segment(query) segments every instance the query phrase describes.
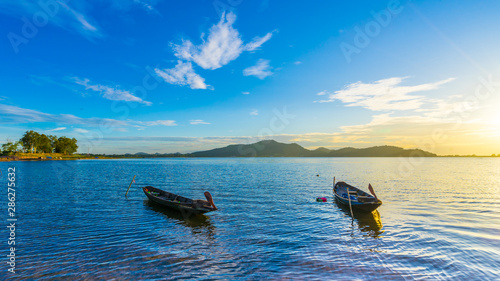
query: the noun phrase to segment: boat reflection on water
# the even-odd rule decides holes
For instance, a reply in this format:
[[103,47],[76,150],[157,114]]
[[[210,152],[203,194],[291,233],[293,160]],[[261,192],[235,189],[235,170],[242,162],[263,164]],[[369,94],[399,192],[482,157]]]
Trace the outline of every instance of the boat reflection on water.
[[144,200],[144,205],[156,212],[164,215],[168,218],[174,221],[178,224],[191,228],[193,234],[206,234],[210,239],[215,233],[215,226],[213,225],[209,216],[201,214],[190,214],[184,213],[180,211],[170,209],[149,200]]
[[[383,226],[379,212],[376,210],[371,212],[365,212],[354,210],[353,211],[354,220],[358,222],[357,223],[360,230],[365,233],[369,236],[375,238],[379,237],[384,231],[382,230]],[[351,218],[351,213],[349,208],[340,203],[335,200],[336,206],[343,212]]]

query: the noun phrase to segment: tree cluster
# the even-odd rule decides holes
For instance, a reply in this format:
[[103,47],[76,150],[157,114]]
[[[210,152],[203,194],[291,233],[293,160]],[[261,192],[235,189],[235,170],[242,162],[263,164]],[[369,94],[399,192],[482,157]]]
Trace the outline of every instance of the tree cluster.
[[16,152],[35,153],[54,153],[71,154],[77,151],[78,147],[76,138],[69,138],[64,136],[58,137],[53,135],[49,135],[41,134],[37,132],[30,130],[31,131],[26,131],[20,140],[16,142],[9,141],[2,145],[2,154],[6,155],[10,155]]

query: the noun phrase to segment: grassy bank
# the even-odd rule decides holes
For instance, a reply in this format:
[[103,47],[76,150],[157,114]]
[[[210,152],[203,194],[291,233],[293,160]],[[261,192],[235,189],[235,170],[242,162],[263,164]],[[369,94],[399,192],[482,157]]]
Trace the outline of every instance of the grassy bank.
[[[13,155],[0,157],[0,161],[12,161],[35,160],[68,160],[89,159],[96,159],[96,156],[80,154],[72,154],[70,155],[58,153],[16,153]],[[113,159],[113,157],[105,156],[99,156],[98,159]]]

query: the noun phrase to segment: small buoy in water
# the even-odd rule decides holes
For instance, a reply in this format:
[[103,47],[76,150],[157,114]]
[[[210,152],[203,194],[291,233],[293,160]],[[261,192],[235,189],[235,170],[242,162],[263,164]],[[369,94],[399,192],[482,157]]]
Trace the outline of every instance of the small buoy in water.
[[315,200],[318,202],[327,202],[327,198],[323,197],[319,197]]

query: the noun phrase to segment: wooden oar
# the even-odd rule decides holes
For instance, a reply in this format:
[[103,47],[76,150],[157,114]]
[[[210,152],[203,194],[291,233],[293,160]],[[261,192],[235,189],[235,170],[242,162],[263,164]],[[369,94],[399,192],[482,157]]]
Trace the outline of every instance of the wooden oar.
[[204,193],[205,196],[207,200],[212,206],[214,209],[218,209],[217,208],[214,203],[211,195],[208,191]]
[[371,185],[370,183],[368,187],[368,188],[372,195],[378,200],[377,196],[376,195],[372,186]]
[[128,188],[125,196],[127,196],[128,193],[131,186],[135,179],[136,175],[135,174]]

